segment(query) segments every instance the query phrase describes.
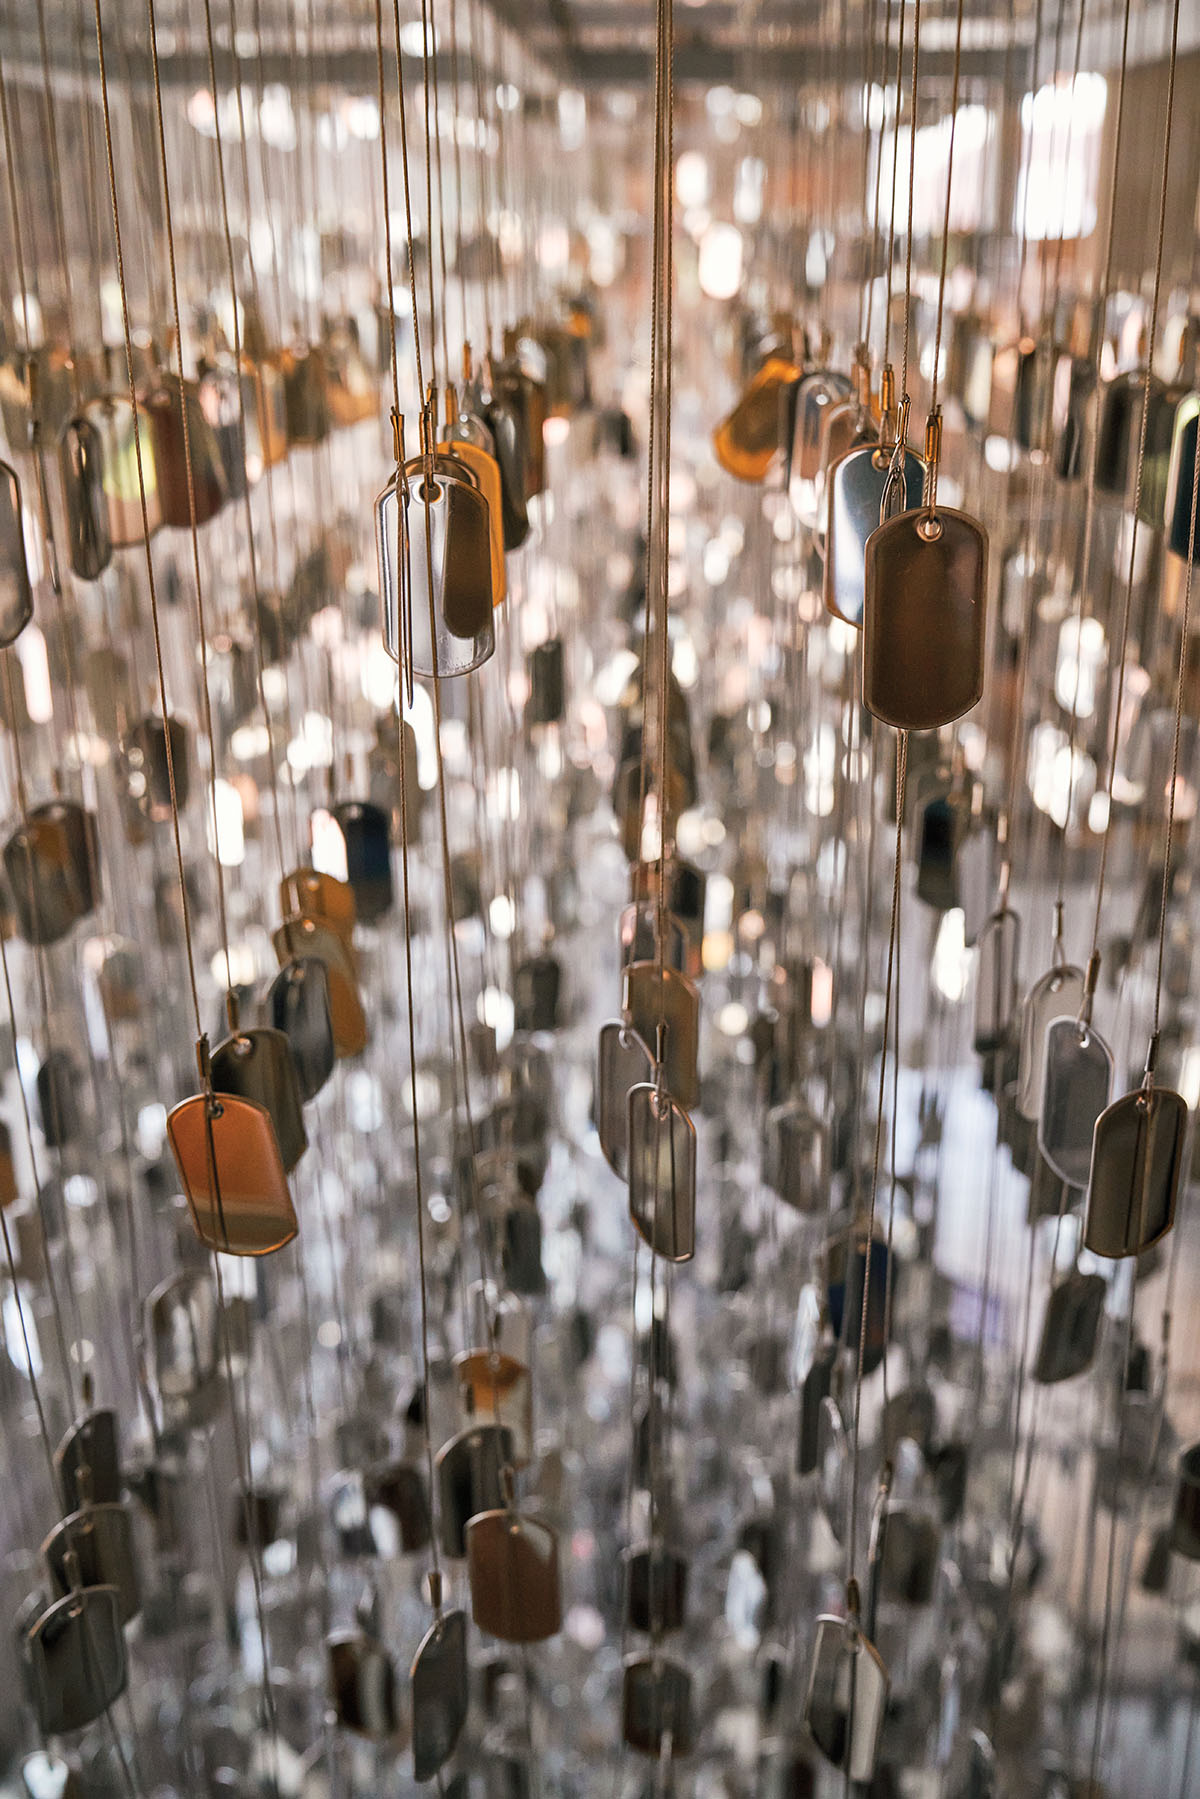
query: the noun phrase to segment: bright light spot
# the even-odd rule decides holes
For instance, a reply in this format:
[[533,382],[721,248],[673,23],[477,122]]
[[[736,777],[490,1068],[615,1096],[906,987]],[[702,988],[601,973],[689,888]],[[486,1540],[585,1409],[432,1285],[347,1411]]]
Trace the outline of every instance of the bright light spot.
[[31,722],[39,724],[48,723],[53,717],[53,700],[47,650],[44,636],[36,624],[30,623],[16,640],[16,651],[21,665],[27,708]]
[[512,998],[500,989],[490,986],[481,993],[477,1005],[477,1015],[482,1022],[494,1030],[498,1049],[503,1050],[510,1044],[513,1034],[515,1013]]
[[965,947],[964,928],[964,914],[960,908],[952,908],[943,915],[938,931],[933,954],[932,970],[934,982],[941,995],[952,1004],[960,1002],[966,993],[970,970],[970,954]]
[[743,270],[743,242],[741,233],[735,225],[715,222],[708,226],[700,240],[698,260],[698,277],[701,290],[710,298],[722,300],[733,298],[741,286]]
[[[15,1294],[11,1292],[5,1296],[3,1304],[3,1322],[6,1345],[11,1362],[20,1372],[40,1377],[43,1365],[37,1336],[36,1321],[27,1307],[23,1308],[25,1334],[22,1333],[22,1309]],[[27,1355],[25,1339],[27,1334],[29,1349]]]
[[734,219],[741,225],[752,225],[758,222],[762,215],[766,165],[759,157],[745,157],[739,164],[736,181],[733,204]]
[[676,167],[675,186],[677,200],[682,207],[704,206],[709,196],[709,173],[707,160],[701,152],[687,151],[679,157]]
[[489,923],[493,936],[506,941],[512,934],[515,927],[515,908],[510,898],[503,893],[493,898],[489,906]]
[[218,950],[211,960],[211,970],[214,981],[222,989],[253,985],[257,972],[257,962],[252,948],[245,944],[237,945],[231,944],[227,963],[224,950]]
[[559,447],[566,443],[569,436],[570,426],[568,418],[555,415],[546,418],[543,425],[543,442],[548,447]]
[[520,91],[510,83],[503,83],[497,87],[495,96],[497,105],[502,112],[514,112],[520,103],[521,97]]
[[403,24],[400,29],[400,44],[403,55],[415,58],[421,58],[427,54],[432,56],[436,47],[434,34],[431,26],[426,29],[421,20],[412,20]]
[[212,807],[205,810],[209,851],[217,855],[223,867],[239,867],[245,858],[244,815],[241,795],[236,787],[221,778],[214,782]]
[[1073,615],[1065,620],[1060,628],[1054,691],[1059,703],[1068,713],[1075,710],[1080,719],[1090,718],[1095,710],[1098,681],[1106,660],[1106,638],[1103,626],[1097,618],[1077,619]]
[[560,140],[564,149],[570,151],[580,148],[586,138],[587,118],[587,107],[584,93],[574,89],[562,89],[558,96],[558,123]]
[[749,1016],[745,1006],[738,1002],[729,1002],[718,1011],[717,1022],[720,1031],[726,1036],[737,1037],[744,1035],[749,1023]]
[[1033,240],[1087,237],[1095,227],[1100,140],[1107,106],[1107,82],[1100,73],[1082,72],[1073,78],[1063,77],[1023,96],[1021,111],[1024,152],[1014,205],[1014,228]]
[[331,1350],[337,1348],[343,1339],[339,1324],[334,1320],[324,1320],[319,1326],[316,1334],[319,1345],[323,1348]]
[[139,1153],[149,1161],[157,1160],[162,1151],[166,1130],[167,1113],[165,1105],[156,1102],[142,1107],[138,1113],[136,1124],[136,1140]]
[[265,87],[259,111],[260,130],[263,140],[273,148],[285,151],[292,151],[297,145],[297,131],[295,118],[288,89],[281,84],[270,84]]
[[348,878],[345,837],[336,819],[328,810],[323,808],[313,811],[310,824],[312,866],[319,872],[327,873],[342,881]]
[[814,958],[811,994],[811,1016],[813,1024],[819,1028],[828,1025],[832,1016],[834,991],[833,970],[819,958]]

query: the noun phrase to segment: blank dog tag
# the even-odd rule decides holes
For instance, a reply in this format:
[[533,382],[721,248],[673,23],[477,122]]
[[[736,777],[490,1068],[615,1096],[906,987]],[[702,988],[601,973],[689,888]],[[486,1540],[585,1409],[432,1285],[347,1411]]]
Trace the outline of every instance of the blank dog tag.
[[514,1028],[521,1032],[554,1031],[558,1024],[558,1009],[561,984],[561,967],[556,957],[547,953],[526,959],[517,965],[513,977]]
[[75,802],[57,798],[34,808],[9,839],[3,851],[4,866],[21,936],[32,945],[45,946],[58,942],[76,923],[94,909],[100,898],[99,843],[94,816]]
[[0,647],[13,644],[33,615],[32,589],[26,555],[22,517],[20,487],[16,473],[8,464],[0,461]]
[[667,1545],[662,1543],[628,1550],[624,1553],[625,1569],[626,1627],[648,1634],[682,1629],[685,1621],[687,1584],[689,1567],[687,1558]]
[[671,1756],[687,1757],[694,1747],[691,1675],[684,1665],[658,1653],[627,1657],[623,1669],[621,1717],[623,1739],[628,1746],[645,1755],[658,1758],[669,1744]]
[[1158,1086],[1126,1094],[1105,1109],[1095,1123],[1084,1233],[1084,1244],[1093,1254],[1112,1259],[1141,1254],[1172,1229],[1183,1168],[1183,1153],[1188,1107],[1180,1094]]
[[280,909],[284,918],[299,915],[308,916],[325,925],[341,938],[352,954],[353,932],[357,916],[355,893],[350,883],[309,867],[297,867],[281,880],[279,888]]
[[1047,1301],[1038,1349],[1031,1375],[1039,1384],[1052,1384],[1073,1378],[1090,1367],[1094,1356],[1107,1290],[1103,1277],[1074,1270],[1052,1288]]
[[773,354],[764,361],[729,415],[715,430],[712,438],[717,459],[726,472],[743,481],[761,484],[784,447],[785,433],[801,376],[800,368],[789,359]]
[[[108,535],[113,548],[129,548],[145,541],[147,524],[151,536],[162,524],[152,432],[147,417],[136,418],[130,400],[116,395],[107,395],[90,402],[85,409],[85,417],[94,428],[100,447],[99,465],[107,513]],[[144,494],[145,518],[141,507]]]
[[298,1223],[270,1116],[262,1106],[230,1095],[209,1097],[202,1093],[183,1101],[168,1114],[167,1132],[197,1234],[206,1247],[233,1255],[264,1255],[283,1247],[297,1235]]
[[173,1422],[181,1415],[199,1420],[205,1415],[203,1402],[211,1396],[217,1384],[221,1361],[221,1320],[214,1283],[207,1274],[181,1274],[157,1286],[146,1302],[147,1335],[149,1342],[151,1377],[168,1419]]
[[525,722],[531,726],[544,726],[561,721],[565,715],[564,648],[562,638],[557,636],[545,640],[531,651],[527,658],[527,671],[529,682],[529,695],[525,709]]
[[453,1753],[467,1716],[469,1699],[465,1613],[454,1608],[434,1621],[418,1648],[411,1667],[412,1693],[412,1737],[415,1780],[422,1783],[433,1778]]
[[337,1633],[327,1640],[330,1698],[338,1725],[377,1744],[393,1742],[402,1732],[395,1670],[391,1655],[384,1645],[360,1630]]
[[1060,965],[1049,970],[1031,986],[1022,1007],[1017,1106],[1022,1116],[1034,1122],[1039,1117],[1045,1079],[1046,1036],[1050,1024],[1056,1019],[1072,1019],[1078,1017],[1084,996],[1084,977],[1082,971],[1073,965]]
[[874,716],[901,729],[930,730],[955,721],[975,705],[983,692],[988,536],[976,519],[956,510],[939,508],[932,518],[926,510],[902,513],[879,526],[866,543],[865,562],[863,700]]
[[1112,1052],[1096,1031],[1071,1017],[1052,1020],[1046,1031],[1045,1072],[1037,1139],[1043,1156],[1058,1177],[1072,1187],[1087,1187],[1092,1157],[1092,1138],[1096,1122],[1108,1103],[1112,1074]]
[[829,1333],[819,1340],[801,1385],[799,1422],[796,1457],[796,1471],[801,1477],[819,1468],[821,1452],[820,1424],[822,1403],[830,1396],[833,1371],[836,1365],[838,1350],[837,1343]]
[[41,1733],[48,1737],[81,1729],[102,1715],[126,1688],[127,1666],[118,1595],[114,1587],[100,1586],[71,1592],[41,1613],[25,1635],[23,1646],[27,1682]]
[[121,1492],[121,1477],[116,1413],[108,1409],[97,1409],[84,1414],[67,1431],[55,1452],[54,1461],[65,1513],[77,1512],[86,1502],[101,1505],[119,1502]]
[[828,1202],[826,1171],[826,1135],[823,1123],[814,1114],[805,1099],[794,1098],[773,1109],[767,1116],[762,1171],[764,1181],[780,1198],[799,1212],[809,1214],[826,1210]]
[[[862,1331],[863,1283],[868,1280],[866,1335],[863,1357],[864,1374],[871,1374],[882,1360],[885,1349],[886,1300],[890,1254],[884,1237],[874,1236],[868,1239],[864,1231],[856,1231],[849,1250],[850,1274],[848,1291],[846,1279],[847,1243],[844,1231],[833,1239],[828,1250],[828,1274],[827,1301],[833,1334],[857,1357]],[[843,1330],[844,1307],[850,1308]]]
[[381,1462],[367,1468],[363,1476],[363,1494],[369,1508],[379,1508],[391,1515],[398,1527],[401,1553],[412,1554],[424,1547],[430,1540],[429,1500],[421,1470],[412,1463],[401,1460]]
[[819,1749],[833,1765],[857,1782],[869,1783],[874,1775],[889,1686],[887,1670],[876,1649],[865,1636],[846,1619],[825,1614],[818,1618],[804,1712],[805,1722]]
[[77,579],[95,581],[112,561],[113,546],[109,529],[108,508],[103,485],[102,446],[99,432],[89,419],[80,417],[68,422],[60,446],[60,470],[67,517],[67,543],[70,566]]
[[[1095,459],[1095,484],[1098,491],[1121,501],[1127,510],[1132,510],[1136,493],[1139,456],[1142,452],[1142,424],[1147,395],[1147,377],[1144,369],[1122,371],[1106,384],[1101,395]],[[1176,406],[1180,396],[1155,375],[1148,382],[1148,407],[1138,513],[1146,523],[1159,526],[1163,519]]]
[[[621,911],[619,922],[619,937],[622,967],[636,961],[658,961],[658,907],[654,901],[631,902]],[[688,942],[684,928],[669,912],[663,918],[664,949],[663,960],[665,965],[681,973],[689,972]]]
[[1181,1452],[1178,1465],[1169,1545],[1176,1552],[1191,1561],[1200,1561],[1200,1442]]
[[348,882],[354,897],[357,918],[365,923],[374,923],[391,909],[394,897],[389,819],[383,809],[369,801],[354,801],[336,804],[331,811],[344,841]]
[[818,369],[810,372],[801,379],[796,395],[796,411],[791,463],[792,474],[803,480],[813,481],[822,470],[820,455],[823,421],[828,410],[851,393],[851,382],[844,373],[830,369]]
[[504,551],[512,551],[521,547],[528,536],[530,527],[527,505],[529,495],[526,447],[527,434],[523,400],[519,383],[510,383],[500,376],[493,387],[492,396],[482,415],[492,437],[501,480],[501,516]]
[[[880,509],[891,461],[890,451],[874,446],[866,446],[851,450],[830,467],[827,478],[827,511],[824,601],[827,611],[856,628],[862,625],[865,591],[865,548],[868,539],[880,524]],[[914,451],[904,450],[904,507],[911,510],[921,505],[926,465]]]
[[[88,1504],[56,1525],[43,1542],[40,1550],[57,1593],[67,1594],[75,1587],[111,1587],[117,1593],[122,1625],[137,1615],[141,1607],[140,1585],[135,1557],[130,1514],[121,1503]],[[72,1579],[68,1564],[71,1554],[78,1558],[78,1579]]]
[[297,958],[315,957],[325,964],[328,981],[331,1022],[336,1056],[340,1058],[353,1058],[365,1049],[368,1038],[368,1027],[357,983],[357,977],[352,955],[343,939],[327,925],[307,914],[287,917],[273,934],[273,945],[281,964]]
[[467,1568],[473,1619],[478,1628],[503,1641],[522,1644],[543,1641],[560,1631],[562,1620],[557,1536],[546,1523],[498,1508],[473,1516],[466,1527]]
[[967,823],[966,809],[959,796],[948,790],[931,798],[921,812],[918,840],[917,867],[917,896],[938,911],[947,911],[959,906],[958,853]]
[[1184,560],[1195,560],[1200,552],[1200,507],[1194,527],[1192,518],[1198,421],[1200,417],[1200,395],[1189,395],[1179,406],[1176,412],[1167,486],[1165,512],[1168,548],[1172,554]]
[[427,483],[419,457],[407,468],[412,485],[408,511],[409,553],[411,561],[411,642],[405,646],[413,674],[448,676],[469,673],[491,655],[494,647],[491,553],[487,504],[479,490],[439,466],[435,478]]
[[281,1031],[262,1027],[236,1032],[212,1052],[212,1083],[215,1091],[251,1101],[269,1114],[285,1172],[290,1172],[298,1163],[308,1143],[304,1122],[301,1095],[295,1064],[286,1038]]
[[316,957],[304,956],[287,961],[269,986],[264,1006],[268,1026],[284,1035],[296,1074],[302,1102],[316,1097],[332,1073],[336,1058],[331,1011],[329,977],[326,965]]
[[78,1098],[81,1076],[72,1056],[65,1049],[51,1049],[39,1068],[36,1079],[38,1109],[43,1135],[49,1148],[63,1148],[79,1137],[82,1127]]
[[1020,941],[1020,924],[1016,913],[1005,907],[987,919],[979,938],[973,1045],[976,1053],[988,1054],[1004,1047],[1010,1039],[1015,1013]]
[[666,1088],[679,1105],[690,1110],[698,1101],[699,994],[692,980],[654,962],[630,963],[624,973],[624,1011],[638,1035],[652,1051],[656,1050],[659,1024],[665,1024],[664,1073]]
[[619,1019],[602,1024],[599,1039],[595,1107],[595,1121],[602,1151],[612,1171],[624,1180],[628,1170],[628,1097],[633,1086],[652,1081],[654,1064],[651,1052],[633,1028]]
[[533,1454],[532,1407],[533,1396],[531,1371],[524,1363],[498,1349],[475,1349],[460,1353],[454,1359],[461,1411],[469,1422],[482,1420],[503,1426],[510,1434],[509,1459],[515,1467],[526,1467]]
[[512,1462],[513,1443],[511,1430],[495,1424],[480,1422],[460,1432],[440,1449],[434,1459],[439,1498],[438,1516],[440,1544],[445,1555],[455,1560],[466,1555],[466,1530],[469,1520],[478,1514],[497,1510],[503,1502],[502,1469]]
[[179,380],[168,375],[142,402],[149,424],[158,479],[158,497],[164,524],[178,528],[203,525],[220,511],[230,493],[220,446],[203,409],[200,393],[195,383],[185,382],[181,393]]
[[[135,725],[126,738],[124,752],[130,791],[139,810],[154,823],[170,822],[176,808],[181,811],[186,807],[190,790],[189,731],[183,721],[173,716],[165,721],[153,713]],[[171,786],[172,771],[175,787],[173,804]]]
[[938,1523],[930,1513],[901,1506],[889,1506],[882,1521],[879,1571],[881,1593],[894,1602],[909,1605],[927,1605],[933,1601],[940,1562],[941,1533]]
[[655,1254],[676,1263],[690,1260],[695,1252],[696,1135],[694,1126],[683,1108],[648,1082],[630,1088],[628,1099],[629,1191],[630,1216],[638,1233]]
[[828,1394],[821,1400],[818,1413],[817,1442],[818,1496],[828,1524],[837,1541],[842,1542],[846,1527],[848,1507],[850,1502],[851,1460],[847,1435],[839,1404],[832,1394]]

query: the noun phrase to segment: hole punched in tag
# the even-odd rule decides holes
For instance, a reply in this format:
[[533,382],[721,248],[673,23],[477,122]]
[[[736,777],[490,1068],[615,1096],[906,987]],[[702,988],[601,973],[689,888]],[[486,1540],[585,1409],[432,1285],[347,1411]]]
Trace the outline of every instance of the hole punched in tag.
[[[942,422],[939,412],[931,414],[926,426],[927,499],[920,508],[886,518],[866,541],[863,625],[863,703],[875,717],[902,730],[932,730],[953,722],[972,708],[984,693],[988,540],[984,527],[966,512],[937,506],[937,477]],[[880,514],[889,503],[885,492]]]

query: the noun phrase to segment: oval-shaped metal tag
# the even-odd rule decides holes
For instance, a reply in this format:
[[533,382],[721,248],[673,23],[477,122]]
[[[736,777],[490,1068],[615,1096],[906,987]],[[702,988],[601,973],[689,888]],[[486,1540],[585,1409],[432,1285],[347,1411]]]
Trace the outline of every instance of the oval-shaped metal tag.
[[265,1108],[232,1095],[207,1097],[203,1092],[184,1101],[168,1115],[167,1132],[197,1234],[207,1248],[238,1255],[265,1255],[283,1247],[297,1235],[298,1224],[271,1118]]
[[112,1586],[95,1586],[70,1592],[40,1614],[25,1635],[23,1647],[28,1685],[41,1732],[48,1737],[78,1730],[100,1717],[126,1688],[127,1666],[118,1592]]
[[467,1716],[469,1696],[465,1614],[457,1609],[444,1612],[431,1626],[418,1648],[411,1667],[412,1693],[412,1731],[414,1778],[421,1783],[433,1778],[453,1753]]
[[239,1031],[223,1041],[212,1053],[212,1084],[216,1093],[233,1095],[262,1107],[270,1115],[285,1173],[296,1167],[308,1144],[295,1061],[283,1032],[263,1026]]
[[1183,1168],[1183,1151],[1187,1122],[1187,1105],[1179,1093],[1156,1085],[1124,1095],[1103,1111],[1095,1123],[1083,1243],[1093,1254],[1112,1259],[1141,1254],[1172,1229]]
[[628,1098],[629,1192],[630,1216],[639,1234],[655,1254],[675,1263],[689,1261],[695,1252],[696,1132],[690,1118],[678,1103],[649,1082],[631,1087]]
[[856,1782],[869,1783],[874,1775],[889,1686],[888,1671],[873,1644],[845,1618],[827,1615],[818,1617],[804,1711],[805,1719],[814,1741],[830,1762]]
[[1076,1188],[1087,1187],[1092,1157],[1092,1141],[1096,1122],[1109,1102],[1113,1061],[1111,1051],[1096,1031],[1073,1018],[1054,1019],[1046,1030],[1045,1071],[1037,1139],[1043,1156],[1059,1179]]
[[472,1516],[466,1527],[466,1547],[473,1619],[478,1628],[503,1641],[522,1644],[543,1641],[559,1632],[562,1621],[558,1550],[556,1533],[546,1523],[499,1508]]
[[932,730],[955,721],[978,703],[983,691],[987,580],[987,533],[978,521],[963,512],[939,507],[932,517],[926,509],[904,512],[880,525],[866,542],[862,700],[875,717],[900,729]]
[[1078,1017],[1084,998],[1084,973],[1074,965],[1062,964],[1049,969],[1029,989],[1022,1007],[1017,1093],[1016,1104],[1022,1116],[1031,1121],[1039,1119],[1045,1079],[1046,1032],[1055,1019]]
[[623,1741],[634,1750],[657,1759],[669,1750],[671,1757],[688,1757],[694,1748],[694,1730],[691,1674],[683,1664],[656,1652],[627,1657],[623,1669],[621,1714]]

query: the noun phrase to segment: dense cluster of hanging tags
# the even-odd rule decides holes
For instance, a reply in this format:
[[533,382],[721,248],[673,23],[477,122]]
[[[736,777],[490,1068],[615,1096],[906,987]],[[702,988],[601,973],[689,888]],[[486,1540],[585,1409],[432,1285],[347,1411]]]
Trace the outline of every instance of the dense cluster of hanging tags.
[[[484,101],[497,35],[474,0],[423,1],[414,54],[398,9],[374,0],[375,181],[381,323],[373,366],[349,310],[284,341],[267,328],[280,251],[256,233],[246,109],[262,22],[202,0],[203,112],[215,153],[204,283],[180,292],[195,195],[165,109],[155,0],[142,17],[148,100],[137,183],[123,162],[129,11],[91,0],[92,43],[77,70],[89,101],[86,202],[112,229],[91,265],[105,291],[89,351],[73,278],[61,131],[44,0],[37,0],[40,71],[5,56],[0,23],[0,103],[12,254],[0,395],[10,460],[0,464],[0,692],[15,815],[4,846],[1,944],[18,1142],[0,1137],[0,1232],[5,1256],[5,1447],[46,1465],[20,1488],[10,1554],[37,1582],[13,1627],[22,1694],[38,1745],[21,1742],[13,1776],[42,1794],[378,1794],[409,1778],[461,1798],[591,1792],[609,1779],[610,1740],[543,1768],[543,1687],[527,1647],[563,1635],[562,1712],[589,1714],[584,1653],[598,1613],[579,1600],[567,1565],[621,1540],[620,1572],[588,1575],[613,1596],[621,1654],[608,1737],[635,1753],[610,1759],[632,1794],[686,1790],[690,1758],[722,1770],[697,1793],[988,1795],[1006,1758],[1040,1757],[1038,1794],[1092,1796],[1112,1740],[1122,1629],[1143,1509],[1157,1506],[1146,1594],[1200,1556],[1200,1446],[1162,1479],[1175,1255],[1156,1368],[1136,1327],[1188,1173],[1172,903],[1193,734],[1190,600],[1200,511],[1198,332],[1189,313],[1167,382],[1155,371],[1166,309],[1164,270],[1180,1],[1175,1],[1157,164],[1157,244],[1137,368],[1101,362],[1113,302],[1116,187],[1100,207],[1105,267],[1086,307],[1090,340],[1059,343],[1069,295],[1059,257],[1042,256],[1037,316],[1011,342],[981,315],[950,308],[951,229],[964,7],[957,5],[940,228],[923,310],[913,276],[923,0],[864,7],[861,125],[868,277],[853,284],[858,317],[782,315],[747,339],[741,394],[711,432],[720,475],[770,500],[776,539],[796,554],[777,641],[791,680],[805,635],[838,631],[836,807],[812,807],[804,854],[770,858],[761,807],[720,879],[738,957],[713,944],[710,855],[683,852],[702,804],[689,686],[680,675],[675,23],[672,0],[656,0],[645,501],[603,802],[586,758],[565,770],[569,644],[547,627],[530,644],[516,616],[555,516],[549,456],[592,412],[593,297],[537,296],[497,337],[494,315],[514,298],[497,274],[488,213],[518,212],[502,82]],[[535,1329],[551,1270],[563,1313],[542,1335],[556,1400],[583,1388],[616,1291],[588,1305],[586,1206],[545,1194],[556,1098],[553,1036],[572,972],[551,942],[515,941],[519,892],[561,871],[545,839],[592,812],[629,865],[617,924],[619,1004],[600,1026],[585,1130],[626,1193],[633,1261],[623,1495],[550,1452],[534,1418]],[[682,1350],[671,1324],[677,1266],[701,1276],[697,1189],[712,1191],[721,1265],[713,1284],[741,1300],[757,1247],[769,1299],[747,1357],[750,1382],[775,1435],[786,1418],[785,1468],[746,1431],[753,1491],[723,1614],[760,1650],[752,1754],[714,1744],[709,1719],[739,1712],[690,1610],[697,1525],[689,1547],[676,1412]],[[992,1106],[984,1287],[969,1329],[949,1326],[934,1290],[938,1171],[949,1100],[932,1050],[923,1067],[907,1199],[896,1148],[914,1056],[901,1031],[924,980],[906,890],[975,954],[972,1044]],[[1023,1745],[1011,1698],[1043,1547],[1031,1527],[1042,1391],[1098,1370],[1091,1550],[1107,1512],[1100,1632],[1083,1644],[1056,1742]],[[1169,752],[1149,772],[1163,802],[1136,929],[1125,1021],[1147,1031],[1128,1092],[1096,1021],[1131,677],[1157,658]],[[310,716],[334,725],[334,670],[346,641],[367,637],[389,660],[369,751],[351,731],[304,829],[285,784],[301,686]],[[1026,795],[1035,616],[1074,647],[1053,678],[1067,725],[1064,805],[1042,868]],[[758,991],[733,1034],[752,1069],[749,1128],[701,1076],[701,975],[740,961]],[[335,457],[384,412],[394,470],[374,504],[374,570],[336,568]],[[1022,1327],[999,1356],[988,1302],[999,1147],[1027,1184],[1029,1241]],[[989,567],[989,532],[968,486],[971,443],[1000,415],[1024,487],[1018,571]],[[463,138],[476,161],[483,272],[480,350],[450,348],[452,314],[468,327]],[[516,748],[489,766],[497,734],[525,733],[522,778],[579,778],[564,811],[516,832]],[[1083,648],[1101,542],[1111,548],[1111,691],[1101,714]],[[1080,723],[1095,712],[1105,737],[1083,809],[1098,853],[1073,846]],[[50,218],[34,217],[15,91],[50,148]],[[331,530],[282,586],[279,538],[326,504]],[[1046,612],[1040,587],[1048,520],[1078,511],[1051,559],[1067,569],[1068,598]],[[252,897],[231,876],[231,805],[271,877]],[[735,720],[713,706],[707,756],[734,797]],[[127,266],[145,259],[161,309],[154,338],[136,324]],[[22,643],[44,639],[53,704],[37,718]],[[218,1562],[216,1606],[189,1561],[189,1510]],[[1058,12],[1050,81],[1080,79],[1081,0],[1072,59]],[[1113,105],[1120,167],[1132,1],[1126,0]],[[571,1453],[585,1466],[610,1400],[594,1390]],[[590,440],[631,461],[632,426],[618,407]],[[1147,540],[1159,559],[1166,630],[1145,619]],[[345,1222],[367,1180],[382,1191],[361,1236]],[[155,1039],[185,1017],[195,1072]],[[263,780],[225,778],[236,733]],[[1031,949],[1016,904],[1028,898],[1049,938]],[[143,186],[161,210],[161,245],[147,243]],[[373,1132],[405,1163],[386,1188]],[[595,984],[582,968],[578,1006],[593,1030]],[[1184,1654],[1200,1666],[1200,1625],[1185,1613]],[[762,1154],[750,1176],[736,1157],[748,1127]],[[225,1007],[215,1043],[205,1027],[214,982]],[[329,1379],[314,1374],[314,1341],[333,1348]],[[563,1490],[586,1498],[588,1523],[567,1516]]]

